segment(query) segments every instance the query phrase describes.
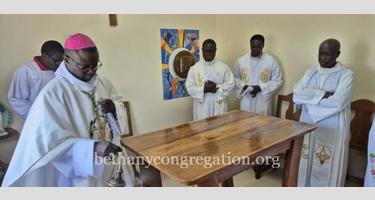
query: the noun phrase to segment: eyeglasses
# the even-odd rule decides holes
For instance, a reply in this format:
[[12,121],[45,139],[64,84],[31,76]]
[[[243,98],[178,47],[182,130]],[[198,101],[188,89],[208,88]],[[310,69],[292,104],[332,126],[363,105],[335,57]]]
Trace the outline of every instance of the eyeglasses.
[[77,62],[69,56],[66,57],[70,58],[77,66],[77,67],[83,70],[89,70],[87,69],[95,70],[99,69],[102,65],[102,64],[100,60],[97,61],[99,62],[95,65],[89,65],[83,66]]

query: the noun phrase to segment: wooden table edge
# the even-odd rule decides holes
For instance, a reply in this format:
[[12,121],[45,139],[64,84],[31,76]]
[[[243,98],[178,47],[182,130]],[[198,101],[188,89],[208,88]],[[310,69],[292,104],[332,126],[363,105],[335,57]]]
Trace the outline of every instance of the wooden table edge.
[[[180,179],[177,177],[166,172],[161,170],[158,165],[154,165],[151,163],[147,163],[156,169],[161,173],[163,173],[170,177],[172,179],[182,184],[189,186],[197,185],[198,183],[207,179],[220,172],[231,168],[235,166],[237,166],[233,163],[217,171],[214,171],[208,174],[198,177],[194,180],[190,180]],[[289,147],[283,150],[285,151],[289,149],[290,149],[291,143],[294,140],[299,137],[303,137],[304,135],[317,129],[317,126],[309,124],[307,125],[312,126],[307,130],[306,130],[295,136],[289,138],[281,143],[280,145],[288,145]],[[146,157],[145,156],[136,151],[129,146],[125,144],[125,141],[121,140],[121,145],[126,149],[136,156],[142,157]],[[269,147],[260,151],[256,152],[255,155],[251,156],[251,157],[257,157],[261,155],[261,154],[270,150],[271,149],[275,148],[274,144]],[[246,168],[250,168],[253,165],[249,165],[241,171],[245,170],[246,170]],[[236,173],[233,176],[241,172]],[[250,157],[250,156],[246,156],[246,157]]]

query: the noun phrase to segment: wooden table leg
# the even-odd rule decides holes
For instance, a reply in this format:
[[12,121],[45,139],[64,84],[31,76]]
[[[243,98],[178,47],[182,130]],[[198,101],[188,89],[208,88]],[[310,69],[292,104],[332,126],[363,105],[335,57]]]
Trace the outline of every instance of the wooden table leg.
[[303,136],[299,136],[301,137],[295,138],[292,142],[291,140],[291,145],[290,149],[287,150],[285,157],[284,170],[283,169],[282,186],[285,187],[295,187],[297,186],[298,178],[299,165],[302,147],[303,141]]
[[150,165],[140,165],[140,178],[144,187],[162,187],[161,176],[159,170],[158,170]]
[[203,181],[198,183],[197,186],[200,187],[218,187],[220,186],[220,182],[218,180],[216,176],[213,176]]
[[233,181],[233,177],[230,178],[226,180],[221,183],[222,187],[234,187]]

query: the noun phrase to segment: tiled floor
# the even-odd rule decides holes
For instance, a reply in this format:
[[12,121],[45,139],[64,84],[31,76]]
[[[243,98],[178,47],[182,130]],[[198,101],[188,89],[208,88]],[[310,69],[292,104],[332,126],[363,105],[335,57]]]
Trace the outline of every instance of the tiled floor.
[[[253,169],[249,169],[235,176],[234,177],[234,186],[237,187],[280,187],[281,185],[281,177],[282,171],[281,169],[273,170],[269,171],[268,173],[266,172],[264,176],[260,179],[256,181],[255,176]],[[162,174],[162,182],[164,187],[174,187],[185,186],[183,185],[178,183],[166,176],[166,175]]]
[[[234,177],[234,186],[237,187],[281,187],[281,185],[282,169],[268,170],[270,171],[265,172],[261,179],[257,180],[256,181],[253,169],[249,169],[235,176]],[[178,183],[166,176],[166,175],[162,174],[162,182],[164,187],[180,187],[185,185],[183,185]],[[347,181],[345,185],[347,187],[358,187],[359,185],[353,182]]]

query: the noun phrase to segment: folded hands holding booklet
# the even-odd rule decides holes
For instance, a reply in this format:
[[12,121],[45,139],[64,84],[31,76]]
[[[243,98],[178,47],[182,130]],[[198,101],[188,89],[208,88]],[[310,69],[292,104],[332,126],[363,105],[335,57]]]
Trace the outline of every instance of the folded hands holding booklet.
[[253,87],[252,86],[248,86],[246,89],[242,89],[241,94],[240,92],[240,97],[243,97],[245,94],[250,92],[253,91]]

